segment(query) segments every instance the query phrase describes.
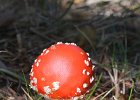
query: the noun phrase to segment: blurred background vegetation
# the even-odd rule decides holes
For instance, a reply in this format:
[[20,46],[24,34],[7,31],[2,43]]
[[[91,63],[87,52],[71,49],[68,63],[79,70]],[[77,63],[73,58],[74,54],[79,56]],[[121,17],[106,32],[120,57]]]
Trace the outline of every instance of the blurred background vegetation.
[[66,42],[73,42],[75,43],[86,51],[90,53],[90,56],[94,65],[96,65],[95,71],[96,81],[98,81],[98,78],[102,72],[103,75],[99,84],[95,92],[91,95],[90,100],[100,100],[101,98],[104,100],[140,100],[140,0],[74,0],[0,0],[0,100],[35,100],[44,99],[43,97],[38,95],[34,92],[28,87],[29,75],[32,63],[41,52],[45,48],[49,47],[50,45],[59,41]]

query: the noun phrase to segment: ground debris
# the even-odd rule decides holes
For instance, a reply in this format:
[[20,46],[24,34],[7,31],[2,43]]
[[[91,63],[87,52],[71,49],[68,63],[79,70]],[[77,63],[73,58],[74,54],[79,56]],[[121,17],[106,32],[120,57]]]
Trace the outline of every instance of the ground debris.
[[19,94],[15,92],[12,88],[8,87],[4,87],[0,89],[0,100],[26,100],[26,96],[25,95],[19,96],[21,95],[17,95]]

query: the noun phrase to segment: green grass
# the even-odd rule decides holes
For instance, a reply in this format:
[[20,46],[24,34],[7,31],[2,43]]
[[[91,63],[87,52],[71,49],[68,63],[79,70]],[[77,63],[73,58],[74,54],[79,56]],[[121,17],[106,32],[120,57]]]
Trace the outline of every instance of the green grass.
[[99,78],[96,84],[94,85],[96,86],[93,86],[92,90],[88,97],[87,96],[87,100],[90,100],[91,96],[94,94],[100,83],[101,77],[102,79],[102,74],[100,74]]
[[132,96],[134,88],[134,81],[132,79],[132,85],[131,89],[128,100],[132,100]]

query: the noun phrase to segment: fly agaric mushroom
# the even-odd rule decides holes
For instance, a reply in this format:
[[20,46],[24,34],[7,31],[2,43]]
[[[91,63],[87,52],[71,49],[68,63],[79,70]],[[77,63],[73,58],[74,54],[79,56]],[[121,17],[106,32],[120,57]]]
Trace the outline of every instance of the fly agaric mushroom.
[[88,92],[88,91],[91,87],[94,80],[93,73],[94,67],[92,67],[92,64],[88,53],[84,52],[80,47],[76,46],[76,44],[72,43],[66,43],[58,42],[58,43],[53,45],[47,49],[44,49],[40,56],[35,60],[30,73],[30,87],[34,90],[41,94],[53,99],[75,99],[79,97],[81,97]]

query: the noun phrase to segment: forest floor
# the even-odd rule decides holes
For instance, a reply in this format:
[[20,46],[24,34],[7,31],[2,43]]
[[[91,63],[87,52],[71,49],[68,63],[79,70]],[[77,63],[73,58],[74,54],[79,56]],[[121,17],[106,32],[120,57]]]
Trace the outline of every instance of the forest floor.
[[75,43],[89,53],[92,60],[92,63],[96,66],[94,72],[96,89],[91,92],[91,94],[87,94],[87,99],[85,96],[85,100],[140,100],[140,4],[139,0],[135,0],[135,2],[131,0],[126,0],[118,2],[113,2],[109,1],[94,3],[87,2],[83,0],[51,0],[0,0],[0,100],[44,100],[44,98],[29,88],[29,74],[33,63],[37,56],[41,53],[43,49],[48,47],[51,45],[60,41],[65,42]]

